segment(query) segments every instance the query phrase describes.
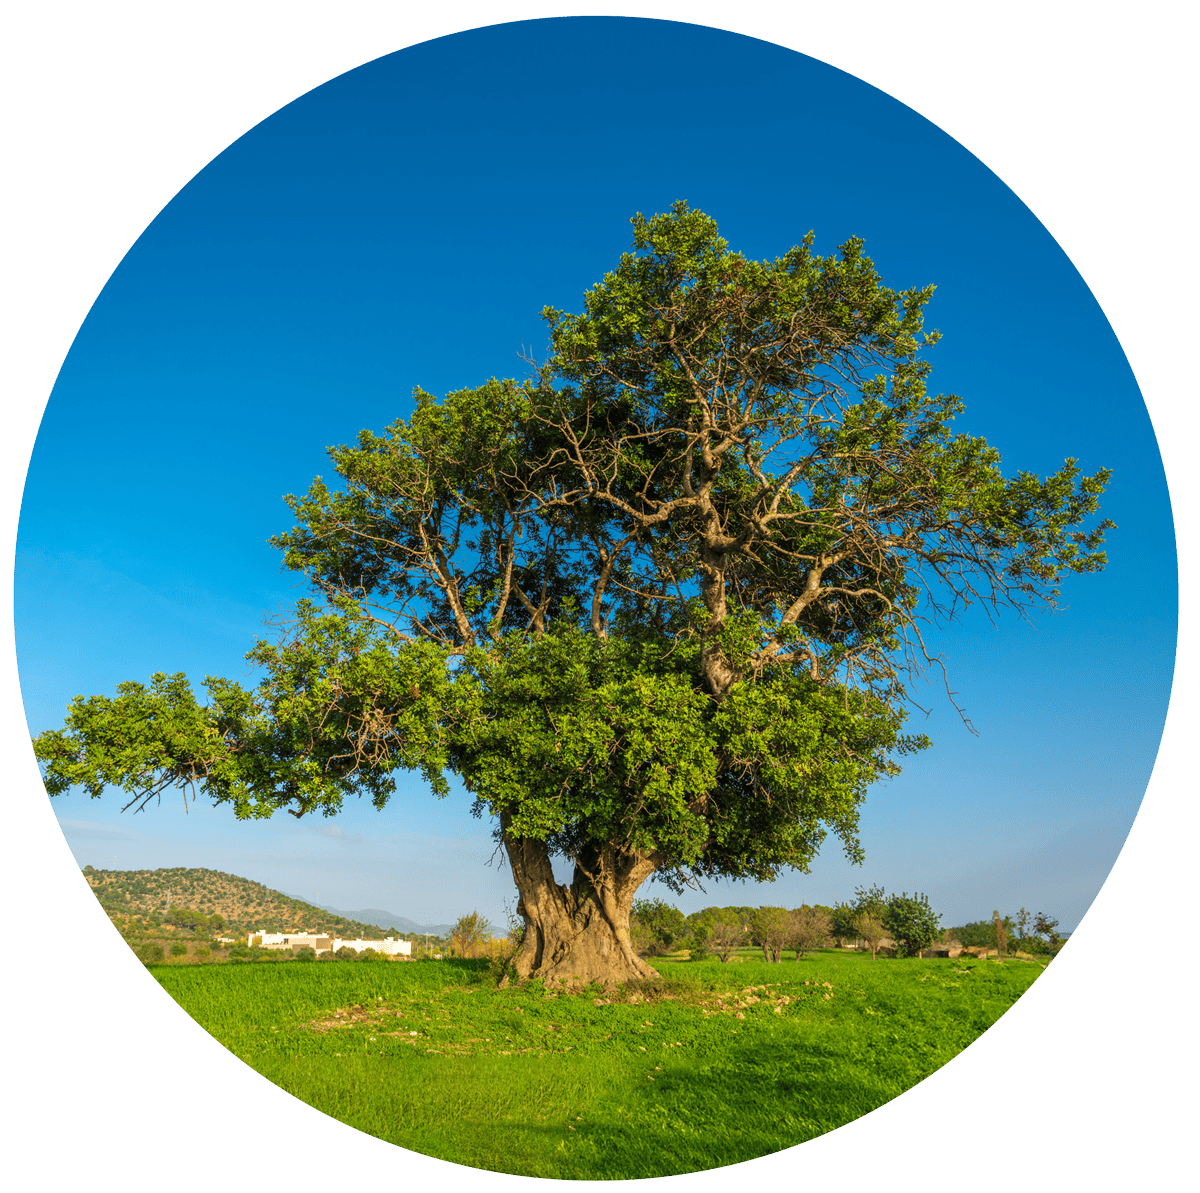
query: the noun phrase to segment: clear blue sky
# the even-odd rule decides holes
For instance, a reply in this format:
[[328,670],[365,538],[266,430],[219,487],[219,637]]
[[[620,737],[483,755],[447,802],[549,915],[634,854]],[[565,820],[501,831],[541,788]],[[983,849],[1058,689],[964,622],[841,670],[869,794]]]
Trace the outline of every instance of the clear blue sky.
[[[1107,572],[1067,582],[1065,614],[1025,623],[972,618],[939,636],[958,697],[980,733],[971,737],[935,684],[925,695],[934,747],[869,796],[862,819],[867,864],[850,868],[831,845],[809,876],[789,875],[770,887],[718,884],[679,901],[686,911],[710,903],[836,902],[861,884],[927,892],[948,925],[1021,906],[1051,912],[1072,929],[1096,893],[1123,842],[1148,781],[1166,709],[1174,645],[1176,584],[1169,502],[1150,423],[1119,345],[1085,285],[1054,241],[1002,182],[933,125],[866,84],[789,50],[714,30],[659,22],[588,18],[489,27],[402,51],[327,83],[258,126],[201,172],[147,229],[98,299],[64,366],[38,436],[23,507],[16,573],[18,653],[30,730],[60,725],[68,700],[158,671],[245,675],[243,657],[265,616],[303,593],[265,539],[290,525],[281,497],[330,472],[323,449],[407,413],[415,384],[436,393],[522,372],[520,348],[543,349],[542,305],[579,310],[582,295],[629,245],[631,214],[663,211],[679,197],[713,215],[735,250],[773,258],[813,229],[822,252],[857,234],[890,286],[938,285],[928,318],[946,337],[933,353],[935,386],[966,399],[961,429],[989,437],[1009,469],[1048,471],[1075,455],[1087,471],[1115,470],[1103,512],[1115,520]],[[117,800],[67,795],[54,802],[78,861],[108,868],[190,865],[225,869],[340,908],[383,907],[417,920],[444,922],[474,907],[499,920],[511,884],[462,791],[439,804],[413,779],[383,812],[351,805],[335,821],[236,823],[231,813],[169,797],[134,819]]]

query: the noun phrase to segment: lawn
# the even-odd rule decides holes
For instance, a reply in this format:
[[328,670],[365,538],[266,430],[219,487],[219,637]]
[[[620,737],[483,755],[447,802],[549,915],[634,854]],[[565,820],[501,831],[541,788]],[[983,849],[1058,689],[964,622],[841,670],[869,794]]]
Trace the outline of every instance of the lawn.
[[538,985],[498,991],[484,961],[342,962],[149,967],[166,990],[220,1042],[275,1084],[337,1119],[402,1147],[473,1167],[523,1175],[575,1179],[639,1178],[677,1174],[739,1162],[783,1149],[827,1132],[889,1101],[948,1061],[994,1023],[1042,972],[1037,963],[886,959],[832,951],[778,964],[657,961],[666,992],[548,994]]

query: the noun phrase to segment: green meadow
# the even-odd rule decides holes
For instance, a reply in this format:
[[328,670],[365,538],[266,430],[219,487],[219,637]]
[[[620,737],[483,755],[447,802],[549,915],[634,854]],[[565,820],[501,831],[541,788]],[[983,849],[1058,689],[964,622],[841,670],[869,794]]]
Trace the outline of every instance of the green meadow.
[[464,1165],[522,1175],[576,1179],[640,1178],[677,1174],[731,1164],[794,1146],[865,1114],[917,1083],[962,1050],[998,1019],[1041,973],[1041,965],[1018,961],[897,960],[826,951],[797,961],[720,963],[655,962],[665,981],[661,990],[547,992],[537,983],[500,991],[485,961],[149,967],[164,988],[219,1041],[269,1080],[336,1119],[405,1148]]

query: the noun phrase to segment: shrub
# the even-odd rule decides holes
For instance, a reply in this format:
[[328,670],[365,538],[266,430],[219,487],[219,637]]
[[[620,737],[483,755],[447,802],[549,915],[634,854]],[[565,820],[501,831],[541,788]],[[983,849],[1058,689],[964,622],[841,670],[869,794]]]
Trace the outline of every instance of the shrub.
[[186,956],[188,952],[187,944],[178,941],[171,944],[170,951],[172,957]]
[[295,960],[305,962],[314,962],[317,958],[316,952],[311,946],[305,946],[295,951]]
[[164,961],[164,947],[158,942],[144,942],[135,950],[136,954],[143,963],[148,964]]
[[351,946],[344,945],[336,950],[335,956],[340,960],[347,960],[356,959],[358,955],[358,950]]

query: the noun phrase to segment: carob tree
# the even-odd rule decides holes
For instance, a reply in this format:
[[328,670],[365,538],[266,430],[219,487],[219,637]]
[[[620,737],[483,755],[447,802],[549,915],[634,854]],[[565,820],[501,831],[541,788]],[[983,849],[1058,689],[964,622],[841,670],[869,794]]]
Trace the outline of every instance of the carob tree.
[[[437,400],[418,390],[412,417],[329,453],[341,483],[287,498],[296,525],[273,541],[314,590],[279,637],[249,651],[264,676],[255,688],[210,676],[202,704],[182,674],[72,702],[65,728],[35,738],[48,790],[122,788],[138,808],[170,786],[198,788],[242,817],[336,812],[351,793],[387,804],[399,769],[421,770],[439,796],[455,773],[494,822],[516,882],[525,929],[514,972],[579,983],[653,977],[630,943],[629,915],[637,890],[652,875],[675,890],[707,876],[771,880],[785,867],[806,869],[830,830],[857,861],[857,812],[870,783],[899,771],[895,758],[929,743],[904,733],[908,677],[928,661],[921,627],[977,601],[991,607],[1054,606],[1062,573],[1099,570],[1105,520],[1085,530],[1109,475],[1083,476],[1073,459],[1052,476],[1002,475],[998,453],[983,440],[949,430],[960,399],[929,393],[923,313],[933,289],[888,290],[855,239],[823,258],[809,237],[775,261],[755,262],[729,249],[711,218],[679,202],[668,215],[634,218],[634,248],[586,295],[581,315],[545,309],[552,350],[523,383],[496,380]],[[554,857],[574,863],[570,885],[555,881]]]

